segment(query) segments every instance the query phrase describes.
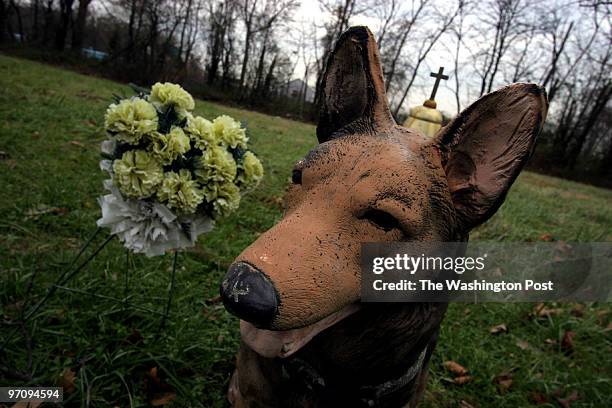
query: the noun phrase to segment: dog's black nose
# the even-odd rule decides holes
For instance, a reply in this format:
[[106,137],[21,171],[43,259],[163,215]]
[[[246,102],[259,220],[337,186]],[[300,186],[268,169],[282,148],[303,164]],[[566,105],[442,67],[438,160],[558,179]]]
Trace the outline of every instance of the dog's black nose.
[[228,311],[241,319],[249,322],[260,328],[267,328],[278,312],[279,298],[277,292],[269,278],[254,266],[244,262],[238,262],[231,265],[222,282],[220,288],[221,297],[225,306]]

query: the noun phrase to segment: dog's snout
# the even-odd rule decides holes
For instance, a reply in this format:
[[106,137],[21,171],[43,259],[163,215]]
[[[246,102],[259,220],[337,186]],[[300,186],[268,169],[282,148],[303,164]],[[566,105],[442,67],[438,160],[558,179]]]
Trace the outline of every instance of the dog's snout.
[[249,322],[260,328],[267,328],[275,317],[278,311],[279,301],[279,297],[273,284],[267,276],[254,266],[244,262],[238,262],[231,265],[221,284],[220,291],[225,307],[228,311],[241,319]]

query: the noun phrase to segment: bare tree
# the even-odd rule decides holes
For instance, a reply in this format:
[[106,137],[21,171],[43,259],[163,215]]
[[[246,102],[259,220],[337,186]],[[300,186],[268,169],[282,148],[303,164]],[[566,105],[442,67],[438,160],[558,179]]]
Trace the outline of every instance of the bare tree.
[[288,14],[297,4],[297,0],[267,0],[262,3],[258,0],[242,0],[240,4],[239,11],[245,29],[243,55],[241,71],[239,83],[239,88],[242,89],[245,85],[246,76],[250,57],[250,53],[253,43],[253,36],[262,31],[268,31],[280,19]]
[[63,50],[65,47],[66,38],[69,30],[72,19],[72,9],[74,0],[59,0],[60,10],[60,21],[58,26],[56,30],[55,42],[55,46],[57,50]]
[[394,116],[397,117],[401,108],[417,77],[419,68],[440,38],[451,26],[463,7],[463,2],[459,1],[456,8],[451,13],[442,15],[436,19],[440,24],[432,31],[428,32],[425,38],[421,43],[415,62],[413,62],[413,69],[407,84],[405,86],[400,99],[393,112]]
[[389,39],[391,43],[383,57],[383,61],[386,80],[386,89],[388,93],[395,78],[397,68],[400,60],[403,54],[403,51],[409,37],[413,30],[418,19],[422,15],[429,0],[418,0],[415,6],[401,16],[397,23],[397,28],[395,28],[393,38]]
[[208,34],[208,52],[207,75],[207,81],[210,86],[215,82],[223,57],[226,28],[229,22],[233,17],[234,10],[232,2],[220,2],[215,6],[214,2],[209,4],[209,13],[208,17],[210,30]]
[[400,12],[401,6],[401,2],[398,0],[373,0],[368,3],[364,13],[369,16],[372,16],[382,22],[377,34],[377,42],[379,49],[382,53],[386,44],[387,34],[392,30],[393,30]]
[[315,42],[321,42],[321,52],[315,45],[315,59],[317,67],[317,84],[315,94],[313,118],[319,113],[316,110],[319,104],[320,94],[320,88],[318,85],[321,81],[326,59],[331,52],[335,43],[341,34],[349,28],[351,19],[363,11],[357,7],[357,0],[319,0],[319,5],[322,11],[328,14],[330,18],[328,22],[324,25],[324,32],[323,36],[320,40],[315,37]]
[[461,71],[460,55],[461,49],[464,39],[464,22],[468,9],[468,1],[460,0],[458,6],[458,14],[456,23],[452,28],[452,32],[455,39],[455,47],[453,56],[454,66],[454,87],[453,91],[455,99],[457,114],[461,112],[461,103],[460,99],[461,83],[460,79]]
[[72,41],[71,48],[74,50],[79,50],[83,47],[85,32],[85,28],[88,12],[89,5],[91,4],[92,0],[79,0],[76,20],[73,27],[72,34]]
[[513,44],[517,40],[528,31],[528,28],[522,19],[529,5],[526,0],[492,0],[483,5],[482,10],[483,10],[479,25],[484,25],[485,31],[479,30],[478,34],[479,38],[489,38],[493,35],[493,43],[491,47],[486,47],[477,54],[477,64],[481,66],[478,72],[481,78],[480,91],[480,95],[491,91],[493,87],[495,79],[500,69],[502,59]]
[[4,42],[6,40],[8,32],[8,8],[7,1],[5,0],[0,0],[0,42]]

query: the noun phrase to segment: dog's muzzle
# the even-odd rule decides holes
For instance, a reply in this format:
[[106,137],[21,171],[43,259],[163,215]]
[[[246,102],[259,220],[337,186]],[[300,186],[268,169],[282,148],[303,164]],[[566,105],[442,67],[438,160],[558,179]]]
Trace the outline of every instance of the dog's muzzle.
[[238,262],[231,265],[222,282],[220,288],[220,292],[224,305],[228,311],[241,319],[251,323],[257,327],[262,328],[268,328],[278,313],[278,307],[280,302],[278,294],[273,284],[267,276],[254,266],[244,262]]

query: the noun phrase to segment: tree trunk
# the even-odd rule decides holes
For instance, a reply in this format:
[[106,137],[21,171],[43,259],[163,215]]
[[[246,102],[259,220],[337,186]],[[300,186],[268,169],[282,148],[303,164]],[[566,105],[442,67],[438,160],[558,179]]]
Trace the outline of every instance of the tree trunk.
[[252,32],[251,25],[250,21],[246,27],[245,38],[245,42],[243,58],[241,71],[239,83],[239,88],[242,89],[244,85],[246,74],[250,51]]
[[73,28],[72,35],[72,50],[80,51],[83,46],[84,42],[84,38],[88,12],[88,8],[92,0],[79,0],[79,4],[77,13],[77,17]]
[[265,99],[267,97],[270,90],[271,85],[273,77],[275,66],[277,62],[277,55],[275,55],[271,63],[267,73],[265,79],[261,92],[261,97]]
[[223,68],[222,87],[225,89],[229,87],[233,79],[232,70],[232,57],[234,49],[233,48],[234,39],[231,32],[229,30],[228,32],[227,45],[228,43],[227,49],[224,50]]
[[128,41],[127,50],[130,51],[134,48],[134,26],[136,11],[136,0],[131,0],[130,5],[130,13],[128,23]]
[[55,48],[58,50],[64,50],[65,46],[66,39],[70,26],[71,19],[72,13],[72,8],[74,0],[60,0],[60,21],[56,31],[55,44]]
[[608,175],[612,177],[612,140],[608,140],[608,147],[606,152],[603,157],[601,162],[600,163],[600,171],[601,175],[605,176]]
[[[578,134],[568,153],[566,160],[569,169],[573,169],[582,151],[585,142],[590,132],[597,121],[598,117],[605,107],[612,96],[612,83],[608,83],[602,87],[597,96],[596,100],[591,103],[591,108],[589,113],[582,128]],[[585,103],[589,104],[589,100]]]
[[223,46],[223,42],[225,35],[225,29],[222,22],[217,21],[216,17],[212,17],[212,43],[210,47],[210,60],[207,71],[207,82],[210,86],[215,82],[218,72],[219,66],[222,60]]
[[44,18],[43,35],[42,42],[45,46],[49,42],[50,38],[50,31],[53,24],[53,0],[47,0],[47,3],[44,14]]
[[262,81],[264,80],[263,75],[264,68],[265,62],[265,57],[267,49],[268,38],[269,32],[267,29],[264,34],[260,55],[256,72],[255,84],[254,84],[252,92],[252,98],[254,98],[257,93],[261,91]]
[[191,13],[192,5],[192,1],[194,0],[188,0],[187,8],[185,18],[183,22],[180,38],[179,47],[179,58],[183,58],[184,44],[186,29],[187,25],[188,25]]
[[33,42],[38,41],[39,37],[39,18],[40,0],[36,0],[32,2],[32,23],[31,30],[32,34],[31,39]]
[[0,0],[0,43],[6,41],[8,32],[8,23],[7,25],[8,20],[7,15],[8,13],[7,4],[5,0]]
[[23,22],[20,9],[17,5],[14,0],[11,0],[10,3],[11,6],[15,12],[17,19],[19,39],[19,42],[24,42],[25,40],[24,32],[23,27]]

